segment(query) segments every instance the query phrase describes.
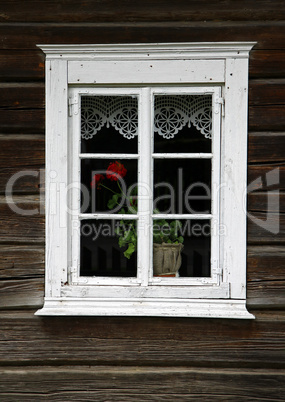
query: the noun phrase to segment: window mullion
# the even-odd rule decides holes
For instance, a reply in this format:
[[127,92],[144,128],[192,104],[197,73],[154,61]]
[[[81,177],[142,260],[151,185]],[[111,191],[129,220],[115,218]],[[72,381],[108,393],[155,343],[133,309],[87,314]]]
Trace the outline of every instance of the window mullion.
[[216,88],[213,98],[212,127],[212,151],[213,155],[212,162],[212,196],[211,207],[212,211],[211,232],[211,275],[215,282],[219,285],[222,277],[222,268],[220,265],[220,229],[221,231],[220,222],[220,182],[220,153],[221,109],[221,104],[219,100],[221,99],[221,88]]
[[139,106],[139,140],[138,187],[138,195],[139,199],[138,208],[138,225],[137,229],[138,235],[138,273],[142,286],[147,286],[152,257],[151,246],[151,235],[152,219],[151,221],[152,201],[151,172],[151,132],[152,126],[151,122],[152,112],[152,98],[150,88],[142,88]]
[[[80,266],[80,223],[79,219],[80,211],[80,205],[81,173],[81,164],[78,156],[80,151],[81,139],[81,122],[80,113],[70,115],[69,121],[71,133],[72,133],[70,143],[70,155],[72,156],[69,161],[70,178],[69,183],[72,189],[70,192],[71,211],[71,223],[69,229],[71,238],[70,242],[71,254],[71,265],[69,268],[69,282],[74,283],[78,281]],[[79,96],[75,88],[69,92],[71,96]]]

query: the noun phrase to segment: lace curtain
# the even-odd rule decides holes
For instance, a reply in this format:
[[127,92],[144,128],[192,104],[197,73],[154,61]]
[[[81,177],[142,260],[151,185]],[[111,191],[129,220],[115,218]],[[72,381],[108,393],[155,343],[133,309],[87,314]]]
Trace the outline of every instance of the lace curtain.
[[[154,107],[154,131],[164,138],[169,139],[173,138],[180,130],[186,126],[191,127],[192,125],[207,138],[211,139],[212,123],[212,97],[207,95],[175,95],[171,96],[156,96]],[[136,97],[124,96],[83,96],[81,103],[81,134],[83,139],[90,139],[100,131],[102,127],[114,127],[125,139],[131,139],[137,136],[138,132],[138,105]]]

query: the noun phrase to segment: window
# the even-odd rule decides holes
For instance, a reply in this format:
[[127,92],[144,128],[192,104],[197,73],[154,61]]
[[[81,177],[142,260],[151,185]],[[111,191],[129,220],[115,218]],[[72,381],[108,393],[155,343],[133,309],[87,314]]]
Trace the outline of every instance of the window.
[[139,315],[201,317],[254,318],[246,309],[246,215],[243,202],[246,190],[247,140],[247,103],[248,53],[254,43],[183,43],[177,44],[101,45],[48,45],[40,46],[46,54],[46,287],[44,307],[35,314],[44,315]]

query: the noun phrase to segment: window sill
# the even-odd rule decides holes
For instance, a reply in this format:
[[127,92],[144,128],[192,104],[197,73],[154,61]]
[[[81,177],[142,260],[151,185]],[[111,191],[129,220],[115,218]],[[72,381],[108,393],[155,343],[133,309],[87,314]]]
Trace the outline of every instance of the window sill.
[[218,300],[210,299],[206,301],[190,299],[186,301],[182,299],[168,299],[164,300],[150,299],[131,299],[126,300],[118,299],[71,299],[73,298],[63,299],[50,298],[45,300],[43,308],[37,311],[34,315],[45,316],[118,316],[151,316],[174,317],[220,318],[247,319],[254,319],[255,317],[247,311],[245,300]]

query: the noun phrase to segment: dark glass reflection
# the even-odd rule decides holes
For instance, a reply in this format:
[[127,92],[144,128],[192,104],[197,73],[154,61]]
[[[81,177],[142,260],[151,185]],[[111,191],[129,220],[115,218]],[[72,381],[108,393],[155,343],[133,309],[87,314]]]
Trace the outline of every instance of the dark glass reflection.
[[174,138],[168,139],[164,138],[156,132],[154,135],[154,152],[157,153],[211,153],[211,145],[212,143],[210,139],[206,138],[194,127],[185,127],[175,135]]
[[[117,220],[81,220],[80,253],[80,276],[120,277],[137,277],[137,252],[135,251],[127,258],[124,254],[128,248],[128,244],[120,247],[120,237],[126,236],[136,233],[136,222],[128,220],[121,221]],[[118,233],[118,228],[122,228],[119,236]]]
[[207,213],[211,213],[211,159],[154,159],[154,209],[161,213],[175,213],[184,214]]

